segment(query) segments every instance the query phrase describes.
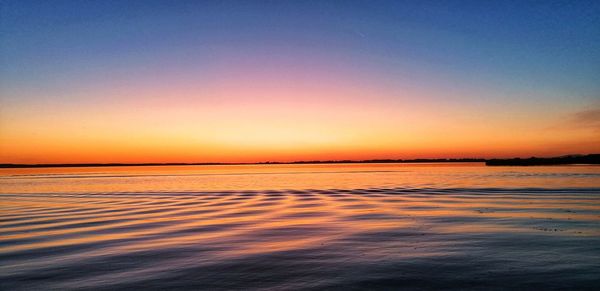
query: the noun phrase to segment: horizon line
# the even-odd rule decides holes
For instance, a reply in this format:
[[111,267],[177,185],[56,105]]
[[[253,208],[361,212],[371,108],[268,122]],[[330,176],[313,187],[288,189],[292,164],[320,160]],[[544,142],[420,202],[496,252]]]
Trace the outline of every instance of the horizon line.
[[533,156],[526,158],[515,157],[511,158],[428,158],[406,159],[375,159],[353,160],[349,159],[337,160],[308,160],[290,161],[286,162],[282,161],[242,162],[156,162],[134,163],[121,163],[117,162],[103,163],[0,163],[0,168],[40,168],[63,167],[101,167],[140,166],[187,166],[234,165],[251,165],[288,164],[348,164],[352,163],[356,164],[363,163],[454,163],[483,162],[503,160],[541,159],[551,159],[595,156],[600,154],[571,154],[562,156],[548,157],[537,157]]

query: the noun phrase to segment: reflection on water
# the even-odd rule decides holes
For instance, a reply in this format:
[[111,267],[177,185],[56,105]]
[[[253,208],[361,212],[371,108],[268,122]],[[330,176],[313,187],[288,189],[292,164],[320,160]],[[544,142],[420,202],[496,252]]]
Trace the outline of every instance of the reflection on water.
[[594,289],[600,286],[600,168],[591,166],[492,168],[476,164],[425,165],[383,164],[379,165],[293,165],[21,169],[1,170],[0,179],[0,289],[113,289],[117,288],[287,289],[492,288]]

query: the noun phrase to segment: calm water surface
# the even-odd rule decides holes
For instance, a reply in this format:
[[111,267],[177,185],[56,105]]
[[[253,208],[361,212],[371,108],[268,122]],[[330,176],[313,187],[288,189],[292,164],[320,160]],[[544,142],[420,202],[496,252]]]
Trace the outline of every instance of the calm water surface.
[[0,290],[58,289],[133,289],[394,289],[600,289],[600,166],[514,167],[486,167],[480,163],[463,164],[374,164],[126,167],[94,168],[0,169]]

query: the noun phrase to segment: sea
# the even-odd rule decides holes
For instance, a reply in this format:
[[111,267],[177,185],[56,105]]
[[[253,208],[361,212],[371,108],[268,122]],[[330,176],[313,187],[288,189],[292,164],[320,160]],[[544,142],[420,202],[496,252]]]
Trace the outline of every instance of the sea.
[[600,290],[600,166],[586,165],[509,167],[489,167],[481,163],[390,163],[382,164],[224,165],[0,169],[0,290],[440,290]]

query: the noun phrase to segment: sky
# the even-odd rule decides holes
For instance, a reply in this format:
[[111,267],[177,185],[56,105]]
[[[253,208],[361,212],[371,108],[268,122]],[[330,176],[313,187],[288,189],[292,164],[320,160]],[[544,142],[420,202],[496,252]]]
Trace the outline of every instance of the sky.
[[217,162],[238,162],[394,158],[521,157],[600,153],[600,1],[152,1],[24,1],[0,0],[0,163]]

